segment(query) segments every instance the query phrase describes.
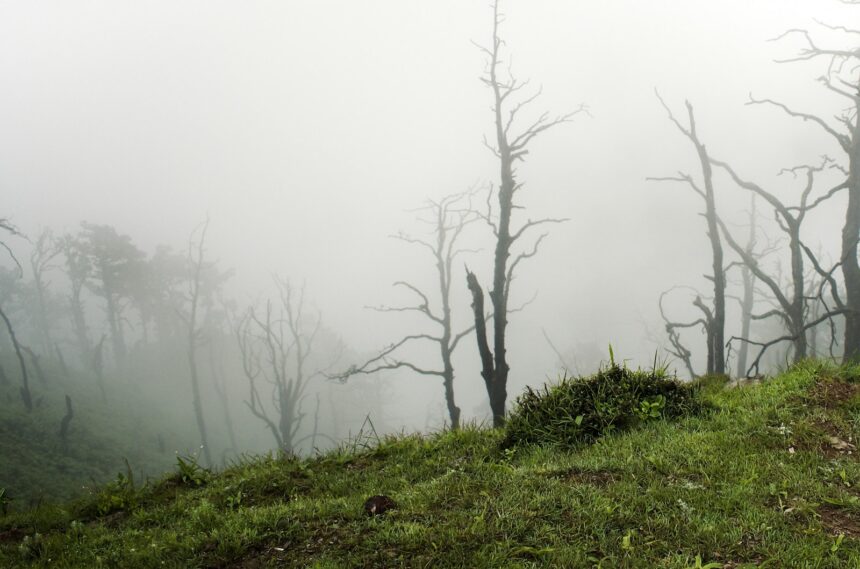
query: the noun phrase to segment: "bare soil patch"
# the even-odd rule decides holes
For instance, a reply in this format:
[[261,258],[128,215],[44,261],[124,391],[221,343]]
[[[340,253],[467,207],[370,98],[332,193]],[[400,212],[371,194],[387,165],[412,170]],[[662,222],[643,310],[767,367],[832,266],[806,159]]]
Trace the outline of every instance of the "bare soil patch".
[[585,470],[576,468],[569,469],[552,473],[553,476],[578,484],[589,484],[598,487],[604,487],[615,482],[620,477],[617,472],[609,470]]
[[853,537],[860,536],[860,521],[857,515],[843,508],[830,505],[823,505],[818,508],[817,512],[820,517],[822,524],[828,532],[834,535],[843,534],[848,537]]
[[860,394],[860,384],[829,380],[819,380],[812,388],[809,393],[812,401],[825,409],[831,409],[844,404]]

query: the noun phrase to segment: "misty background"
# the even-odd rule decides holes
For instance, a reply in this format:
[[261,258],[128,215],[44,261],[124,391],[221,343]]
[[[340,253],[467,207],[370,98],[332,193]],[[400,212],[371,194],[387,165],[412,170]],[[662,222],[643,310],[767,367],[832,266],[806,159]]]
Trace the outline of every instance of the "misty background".
[[[486,58],[471,42],[490,43],[492,16],[486,1],[372,1],[362,2],[0,2],[0,192],[4,215],[28,238],[4,239],[20,259],[26,259],[40,231],[77,234],[82,222],[113,227],[151,257],[162,244],[184,255],[193,231],[209,218],[205,258],[232,272],[221,295],[240,310],[274,296],[273,273],[304,289],[307,313],[324,324],[316,366],[336,370],[360,363],[404,335],[429,329],[419,315],[370,311],[367,306],[399,306],[414,299],[391,284],[405,280],[434,294],[436,278],[429,254],[391,235],[432,236],[432,228],[415,220],[425,201],[474,188],[478,208],[498,176],[498,163],[481,141],[493,135],[490,91],[480,81]],[[750,93],[824,116],[837,115],[845,104],[817,85],[821,62],[780,65],[773,60],[793,56],[801,44],[795,36],[768,42],[791,28],[850,23],[851,6],[817,0],[510,1],[504,3],[503,35],[514,74],[543,92],[528,112],[562,114],[586,105],[585,114],[536,138],[518,172],[524,184],[517,218],[564,217],[569,221],[553,226],[538,255],[522,264],[511,288],[511,305],[534,301],[509,319],[510,402],[526,386],[557,378],[566,362],[577,374],[594,372],[612,343],[616,356],[643,367],[666,357],[664,325],[656,304],[661,292],[680,284],[708,291],[709,252],[700,198],[681,184],[654,183],[645,178],[699,172],[695,151],[669,120],[654,91],[682,118],[685,98],[695,106],[700,134],[712,155],[795,203],[803,182],[778,173],[783,168],[818,162],[821,154],[839,155],[834,142],[816,128],[768,108],[746,106]],[[447,419],[440,381],[402,369],[340,383],[318,375],[310,380],[307,410],[322,393],[320,430],[336,441],[360,430],[368,413],[380,431],[440,429]],[[223,346],[221,369],[241,452],[273,449],[275,441],[245,405],[249,389],[233,345]],[[492,232],[477,222],[462,236],[464,246],[481,250],[464,256],[455,267],[452,307],[455,329],[466,327],[471,316],[463,263],[488,283],[492,266]],[[469,335],[455,354],[455,391],[466,420],[486,421],[489,413],[474,338]],[[178,423],[175,447],[195,444],[187,374],[178,358],[151,400]],[[838,197],[810,215],[803,232],[812,249],[837,252],[845,203]],[[744,237],[750,195],[723,180],[716,192],[722,217]],[[210,372],[202,373],[203,401],[218,438],[224,436]],[[666,300],[674,318],[684,320],[696,313],[682,291]],[[98,300],[89,296],[88,319],[95,341],[106,329]],[[694,329],[684,336],[700,369],[705,356],[703,335]],[[417,344],[404,357],[434,362],[434,347]],[[126,382],[145,384],[152,368],[125,372]],[[140,340],[142,328],[128,323],[129,346]],[[50,278],[54,293],[64,294],[61,270]],[[770,212],[762,208],[761,222],[777,238]],[[72,342],[68,332],[57,332],[57,342]],[[839,35],[816,27],[820,38]],[[21,322],[21,335],[34,334]],[[772,335],[764,324],[758,336]]]

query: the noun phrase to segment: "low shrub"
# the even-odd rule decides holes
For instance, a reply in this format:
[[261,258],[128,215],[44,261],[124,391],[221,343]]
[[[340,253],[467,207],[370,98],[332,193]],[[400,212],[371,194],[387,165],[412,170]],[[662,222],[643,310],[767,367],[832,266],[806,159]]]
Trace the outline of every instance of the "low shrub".
[[693,385],[682,383],[659,368],[650,371],[630,369],[613,363],[589,377],[579,378],[565,376],[557,383],[536,390],[529,387],[517,400],[506,424],[502,447],[507,448],[520,444],[553,444],[568,446],[592,442],[603,435],[631,428],[648,421],[684,416],[696,413],[702,408]]

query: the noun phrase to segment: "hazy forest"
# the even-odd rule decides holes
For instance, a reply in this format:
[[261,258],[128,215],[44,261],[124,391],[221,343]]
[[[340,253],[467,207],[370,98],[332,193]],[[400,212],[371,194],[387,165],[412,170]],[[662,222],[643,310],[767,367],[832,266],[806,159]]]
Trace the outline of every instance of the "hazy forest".
[[0,13],[0,397],[0,566],[350,567],[860,567],[860,468],[854,447],[860,428],[860,8],[858,0],[598,1],[382,2],[5,3]]

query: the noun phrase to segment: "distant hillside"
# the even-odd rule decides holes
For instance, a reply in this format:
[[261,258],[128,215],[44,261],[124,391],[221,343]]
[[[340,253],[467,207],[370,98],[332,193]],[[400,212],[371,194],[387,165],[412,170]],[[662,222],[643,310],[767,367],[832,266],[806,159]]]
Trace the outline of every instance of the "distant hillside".
[[[505,432],[472,428],[433,435],[355,441],[350,447],[314,459],[258,458],[213,475],[188,462],[177,463],[175,475],[142,488],[121,477],[83,501],[0,518],[0,567],[77,567],[659,567],[692,568],[783,567],[860,567],[860,465],[855,447],[860,411],[860,370],[807,362],[759,385],[725,389],[720,380],[705,382],[700,393],[708,411],[672,422],[654,416],[631,431],[600,437],[592,444],[570,449],[536,445],[501,448]],[[377,517],[365,514],[365,500],[380,493],[392,498],[396,507]]]
[[[93,379],[75,374],[67,378],[59,370],[49,369],[44,370],[49,380],[43,383],[36,376],[30,379],[35,407],[29,414],[21,403],[18,384],[11,379],[6,383],[0,383],[0,486],[12,500],[10,507],[18,509],[43,501],[67,500],[87,494],[85,487],[103,484],[130,467],[136,478],[159,477],[174,466],[176,449],[184,452],[194,445],[193,433],[183,432],[182,422],[170,417],[170,413],[161,413],[130,385],[113,385],[104,400]],[[68,424],[65,440],[60,437],[61,422],[66,412],[65,395],[71,396],[73,415]],[[18,371],[13,362],[4,362],[4,369]]]

